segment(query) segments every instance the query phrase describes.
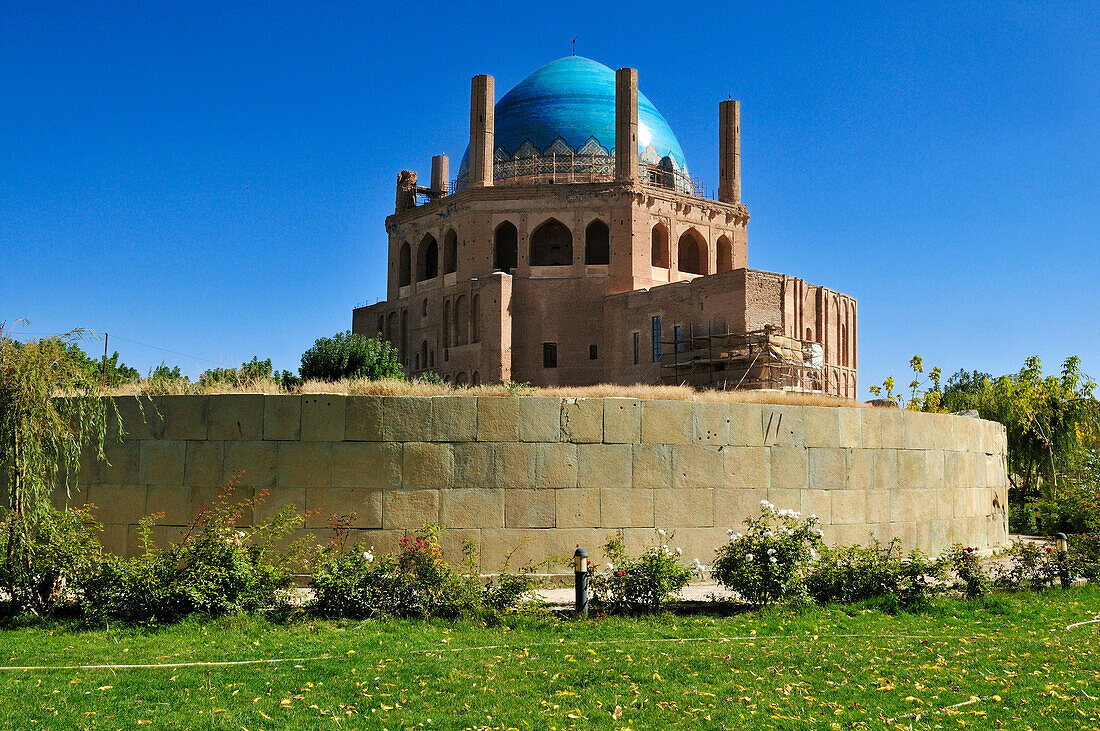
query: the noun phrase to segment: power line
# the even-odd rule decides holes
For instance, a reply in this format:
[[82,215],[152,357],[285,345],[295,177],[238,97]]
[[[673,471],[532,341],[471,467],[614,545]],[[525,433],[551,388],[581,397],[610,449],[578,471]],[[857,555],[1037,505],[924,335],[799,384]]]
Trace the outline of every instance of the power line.
[[[145,343],[127,338],[116,334],[115,338],[119,340],[143,347],[171,354],[220,366],[227,366],[226,362],[213,360]],[[16,337],[25,336],[54,336],[60,334],[53,332],[22,332],[12,334]],[[98,339],[98,333],[95,338]]]

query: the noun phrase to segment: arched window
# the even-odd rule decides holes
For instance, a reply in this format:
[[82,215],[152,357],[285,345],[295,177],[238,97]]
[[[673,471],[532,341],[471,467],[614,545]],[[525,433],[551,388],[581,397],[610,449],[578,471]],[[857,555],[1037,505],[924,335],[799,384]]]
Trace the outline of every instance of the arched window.
[[531,235],[530,244],[530,266],[564,266],[571,265],[573,261],[572,242],[572,234],[566,226],[556,219],[550,219],[538,227]]
[[430,235],[426,235],[422,240],[418,248],[417,265],[417,281],[424,281],[434,279],[438,274],[438,246],[435,238]]
[[842,366],[848,366],[849,362],[848,337],[848,327],[846,323],[841,325],[841,340],[840,344],[842,361]]
[[408,324],[409,318],[407,309],[403,309],[401,313],[401,341],[399,345],[399,352],[402,363],[407,367],[411,361],[409,350],[409,329]]
[[384,315],[380,314],[377,321],[377,333],[379,337],[383,337],[385,329],[385,319]]
[[598,219],[588,225],[585,232],[585,265],[609,265],[610,252],[609,247],[609,227],[602,221]]
[[468,300],[464,295],[460,295],[455,302],[453,343],[457,346],[468,344],[469,330],[469,311]]
[[459,387],[463,387],[467,385],[468,381],[467,374],[464,372],[459,372],[455,378],[455,385]]
[[480,342],[479,324],[480,306],[479,296],[475,294],[472,298],[472,302],[470,320],[470,327],[471,333],[470,342],[475,343]]
[[435,350],[430,350],[429,353],[429,368],[435,368]]
[[668,251],[669,235],[668,231],[664,225],[659,223],[653,227],[651,234],[651,263],[653,267],[669,268]]
[[717,246],[717,266],[716,271],[721,272],[730,271],[734,268],[733,263],[733,249],[731,241],[727,236],[723,235],[718,239]]
[[389,343],[394,344],[394,339],[397,333],[398,326],[397,321],[398,316],[396,312],[391,312],[387,319],[385,338]]
[[505,221],[498,226],[494,235],[494,271],[500,271],[509,272],[517,267],[518,259],[518,234],[516,226],[509,221]]
[[477,386],[481,384],[479,372],[475,370],[472,375],[472,380],[471,382],[473,386]]
[[806,333],[805,340],[809,342],[814,340],[813,336],[813,332],[812,328],[806,328]]
[[447,300],[444,305],[443,333],[444,335],[444,348],[450,348],[452,343],[451,322],[452,308],[450,300]]
[[428,349],[427,340],[422,341],[419,358],[419,362],[421,363],[423,368],[428,368]]
[[457,269],[457,255],[458,241],[456,232],[452,229],[445,234],[444,241],[444,274],[456,273]]
[[681,236],[678,243],[678,268],[680,272],[698,274],[707,274],[707,248],[704,240],[694,229],[690,229]]
[[399,252],[399,286],[403,287],[411,284],[411,250],[408,243],[402,243]]

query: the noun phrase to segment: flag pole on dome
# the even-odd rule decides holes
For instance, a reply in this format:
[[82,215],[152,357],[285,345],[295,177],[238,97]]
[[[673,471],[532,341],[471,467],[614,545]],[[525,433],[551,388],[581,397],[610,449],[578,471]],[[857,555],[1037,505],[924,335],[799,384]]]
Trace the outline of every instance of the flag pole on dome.
[[577,39],[575,38],[573,39],[572,40],[572,55],[575,56],[575,44]]

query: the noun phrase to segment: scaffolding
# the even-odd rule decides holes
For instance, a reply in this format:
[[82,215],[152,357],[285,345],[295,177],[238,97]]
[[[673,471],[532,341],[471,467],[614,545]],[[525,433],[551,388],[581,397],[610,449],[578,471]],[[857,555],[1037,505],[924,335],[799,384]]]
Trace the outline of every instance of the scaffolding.
[[699,328],[689,325],[670,341],[662,341],[660,354],[661,382],[667,385],[687,385],[697,389],[735,390],[742,389],[764,389],[824,393],[827,387],[827,368],[824,363],[823,350],[820,344],[783,335],[771,327],[743,333],[731,333],[727,327],[716,333],[711,327]]

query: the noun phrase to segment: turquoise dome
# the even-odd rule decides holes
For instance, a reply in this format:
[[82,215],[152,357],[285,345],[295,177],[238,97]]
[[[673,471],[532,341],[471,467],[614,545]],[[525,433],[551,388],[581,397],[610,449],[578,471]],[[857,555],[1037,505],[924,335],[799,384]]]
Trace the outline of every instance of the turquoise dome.
[[[615,145],[615,70],[584,57],[569,56],[544,65],[527,76],[495,104],[495,159],[544,154],[555,142],[560,149],[563,143],[574,151],[612,153]],[[669,157],[679,171],[685,169],[685,158],[680,144],[666,121],[646,96],[638,91],[638,153],[655,163]],[[469,151],[468,147],[460,165],[458,177],[461,183],[467,176]]]

